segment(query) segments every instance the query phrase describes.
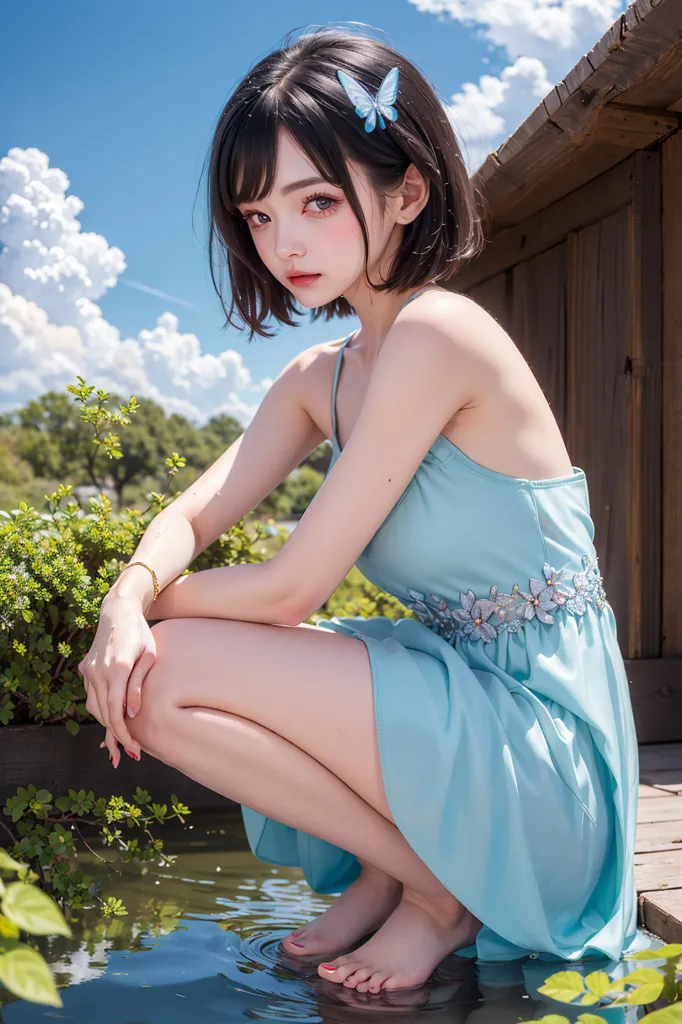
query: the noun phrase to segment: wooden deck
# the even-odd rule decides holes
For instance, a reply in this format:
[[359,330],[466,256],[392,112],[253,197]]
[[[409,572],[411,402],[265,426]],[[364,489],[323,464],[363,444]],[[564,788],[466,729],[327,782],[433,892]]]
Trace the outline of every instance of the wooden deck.
[[640,781],[637,830],[635,852],[635,877],[639,908],[639,924],[668,942],[682,942],[682,743],[640,744]]

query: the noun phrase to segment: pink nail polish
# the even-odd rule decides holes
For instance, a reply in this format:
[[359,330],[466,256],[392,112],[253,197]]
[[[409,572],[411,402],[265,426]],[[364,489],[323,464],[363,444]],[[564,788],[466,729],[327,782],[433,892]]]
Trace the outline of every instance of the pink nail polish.
[[290,940],[291,944],[303,948],[303,946],[304,944],[297,942],[293,940]]
[[131,751],[126,748],[124,748],[128,756],[137,761],[141,760],[140,759],[139,755]]
[[322,963],[321,966],[326,969],[330,971],[335,971],[337,968],[334,966],[328,964]]

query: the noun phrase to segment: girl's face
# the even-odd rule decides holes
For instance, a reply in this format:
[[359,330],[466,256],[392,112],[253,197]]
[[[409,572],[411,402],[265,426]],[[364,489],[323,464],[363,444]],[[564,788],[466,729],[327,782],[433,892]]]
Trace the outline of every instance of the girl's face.
[[[239,208],[248,225],[258,255],[274,277],[291,292],[300,305],[311,308],[322,306],[343,295],[351,301],[364,275],[365,250],[361,228],[342,189],[326,182],[289,134],[280,129],[274,179],[271,191],[264,199],[239,204]],[[401,201],[388,199],[383,211],[363,169],[349,161],[348,168],[365,218],[369,240],[368,270],[371,279],[376,280],[374,272],[390,259],[399,243],[403,228],[394,215],[400,216]]]

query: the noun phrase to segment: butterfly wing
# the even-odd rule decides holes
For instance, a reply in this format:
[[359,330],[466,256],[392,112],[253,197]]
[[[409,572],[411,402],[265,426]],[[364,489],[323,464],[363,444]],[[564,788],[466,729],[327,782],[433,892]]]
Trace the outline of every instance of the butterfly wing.
[[[340,82],[351,101],[355,105],[356,112],[359,116],[366,117],[374,111],[374,118],[376,118],[375,102],[373,98],[367,90],[351,76],[341,70],[337,70],[337,75]],[[365,124],[366,131],[369,130]]]
[[398,67],[394,67],[387,73],[380,86],[376,96],[376,102],[379,112],[388,120],[395,121],[397,118],[397,110],[392,106],[397,96],[399,71]]
[[393,67],[387,74],[379,87],[376,97],[377,103],[388,106],[394,103],[397,95],[399,71],[398,67]]
[[372,105],[368,115],[366,118],[364,126],[365,132],[370,132],[376,127],[377,113],[377,104],[372,100]]

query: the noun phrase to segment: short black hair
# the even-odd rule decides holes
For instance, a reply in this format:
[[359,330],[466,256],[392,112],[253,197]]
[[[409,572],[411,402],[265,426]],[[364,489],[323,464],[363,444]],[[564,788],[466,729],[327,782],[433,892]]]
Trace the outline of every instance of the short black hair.
[[[227,319],[225,325],[248,326],[252,334],[271,336],[264,323],[271,314],[278,322],[294,326],[293,314],[302,314],[292,294],[267,269],[256,252],[249,228],[237,205],[264,198],[270,191],[274,179],[278,128],[286,129],[324,179],[342,189],[361,226],[365,245],[365,271],[367,275],[368,232],[347,164],[348,158],[364,168],[379,198],[399,183],[412,162],[430,184],[428,203],[414,221],[405,226],[404,235],[385,282],[371,285],[377,290],[401,291],[451,277],[464,261],[478,255],[485,243],[478,195],[469,179],[453,127],[433,88],[415,66],[385,44],[369,36],[333,27],[314,30],[260,60],[235,89],[219,118],[210,149],[208,182],[209,258],[211,277]],[[342,69],[375,94],[389,69],[399,67],[398,119],[367,133],[336,74]],[[354,309],[342,295],[313,311],[313,318],[351,315]],[[223,257],[230,277],[231,303],[228,311],[217,271],[216,246]]]

